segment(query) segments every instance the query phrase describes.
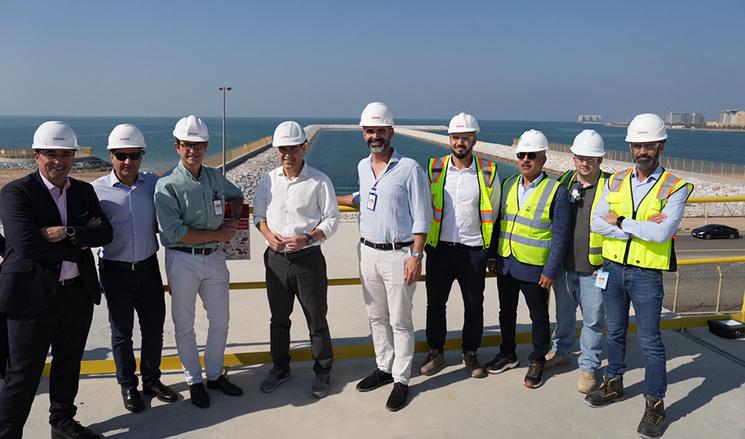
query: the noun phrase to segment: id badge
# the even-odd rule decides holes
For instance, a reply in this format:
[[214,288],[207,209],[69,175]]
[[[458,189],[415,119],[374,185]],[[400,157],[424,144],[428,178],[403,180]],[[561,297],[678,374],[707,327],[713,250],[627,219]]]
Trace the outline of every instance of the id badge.
[[368,197],[367,204],[367,209],[372,210],[370,211],[375,211],[377,200],[377,194],[373,192],[370,192]]
[[223,201],[220,199],[213,199],[213,204],[215,215],[219,216],[223,216]]
[[596,273],[595,286],[601,289],[605,290],[607,286],[609,273],[608,272],[601,269],[598,269]]

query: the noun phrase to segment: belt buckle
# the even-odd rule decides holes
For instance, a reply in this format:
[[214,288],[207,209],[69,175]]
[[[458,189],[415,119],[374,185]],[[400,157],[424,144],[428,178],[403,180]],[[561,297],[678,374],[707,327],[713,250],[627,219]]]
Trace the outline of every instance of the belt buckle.
[[131,271],[136,271],[137,265],[137,263],[136,262],[132,262],[131,265]]

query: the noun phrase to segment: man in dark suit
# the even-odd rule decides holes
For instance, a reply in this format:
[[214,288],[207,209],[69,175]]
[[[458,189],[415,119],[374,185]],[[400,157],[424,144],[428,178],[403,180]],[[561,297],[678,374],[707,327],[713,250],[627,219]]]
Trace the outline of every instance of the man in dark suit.
[[8,355],[4,380],[0,384],[0,438],[20,438],[31,408],[50,346],[53,354],[49,380],[50,414],[49,421],[52,427],[52,438],[82,438],[101,437],[74,420],[76,409],[74,399],[77,394],[81,360],[92,318],[94,304],[100,303],[100,288],[90,247],[105,245],[112,240],[112,229],[90,184],[67,177],[77,148],[75,132],[64,122],[46,122],[36,130],[33,147],[38,171],[6,185],[0,193],[0,214],[6,237],[5,257],[0,272],[0,314],[5,317],[7,324]]

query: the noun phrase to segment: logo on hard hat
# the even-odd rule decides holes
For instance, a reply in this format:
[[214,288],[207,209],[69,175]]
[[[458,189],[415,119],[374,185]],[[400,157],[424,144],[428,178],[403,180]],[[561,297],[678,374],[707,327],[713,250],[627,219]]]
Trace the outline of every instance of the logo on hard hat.
[[460,124],[455,126],[457,127],[455,128],[462,128],[466,126],[464,124]]
[[128,137],[122,137],[118,139],[121,141],[128,141],[131,139]]
[[647,134],[650,132],[646,131],[638,131],[637,134]]
[[63,141],[66,139],[63,137],[53,137],[52,140],[58,140]]
[[282,135],[284,136],[280,136],[280,138],[285,139],[285,138],[289,138],[291,136],[287,135]]
[[381,119],[381,116],[372,116],[371,119],[375,120],[377,119]]
[[189,130],[188,135],[192,135],[196,136],[200,133],[196,132],[192,132],[190,131]]

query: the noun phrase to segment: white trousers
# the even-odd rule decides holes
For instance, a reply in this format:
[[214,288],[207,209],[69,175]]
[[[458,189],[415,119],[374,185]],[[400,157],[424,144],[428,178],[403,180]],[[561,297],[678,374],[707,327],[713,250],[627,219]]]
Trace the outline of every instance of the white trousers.
[[206,376],[208,380],[215,380],[222,374],[229,319],[229,272],[226,265],[224,253],[220,250],[207,256],[191,254],[166,248],[166,271],[172,297],[172,317],[174,325],[177,350],[183,367],[186,382],[190,385],[202,382],[202,371],[194,328],[196,300],[197,294],[201,298],[208,320],[208,332],[204,354]]
[[360,263],[360,277],[376,356],[377,368],[393,375],[394,381],[407,385],[411,374],[415,344],[415,335],[412,319],[413,297],[417,282],[407,286],[404,282],[404,266],[410,256],[408,248],[388,251],[374,249],[359,243]]

